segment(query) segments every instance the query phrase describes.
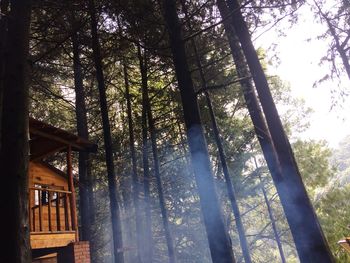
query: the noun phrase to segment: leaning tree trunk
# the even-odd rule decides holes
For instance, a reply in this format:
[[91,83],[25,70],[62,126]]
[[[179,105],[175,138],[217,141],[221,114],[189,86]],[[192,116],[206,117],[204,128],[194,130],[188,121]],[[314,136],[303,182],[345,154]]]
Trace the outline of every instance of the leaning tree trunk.
[[93,0],[89,0],[89,10],[91,21],[92,46],[93,54],[93,58],[95,66],[98,85],[100,104],[102,119],[104,138],[104,145],[108,179],[108,183],[110,203],[112,229],[112,233],[114,254],[114,263],[124,263],[123,250],[123,246],[121,226],[120,211],[117,196],[117,185],[113,159],[113,154],[111,132],[109,120],[106,94],[106,90],[101,57],[99,39],[97,29],[97,22],[95,6]]
[[275,105],[272,97],[266,77],[261,65],[257,54],[250,37],[249,31],[242,15],[239,2],[236,0],[227,0],[230,11],[233,13],[231,21],[236,34],[239,40],[258,93],[273,143],[275,148],[282,173],[281,179],[283,182],[279,185],[275,185],[280,189],[279,193],[294,240],[301,262],[334,262],[331,253],[304,186],[290,145],[285,133]]
[[140,66],[142,82],[142,93],[144,97],[146,106],[147,114],[148,125],[151,138],[151,142],[154,165],[154,173],[156,181],[157,186],[157,190],[159,199],[163,225],[165,234],[168,252],[169,259],[169,263],[175,263],[176,261],[173,239],[169,225],[168,213],[167,213],[162,183],[160,176],[159,165],[159,161],[157,149],[156,136],[156,132],[155,128],[154,121],[152,114],[148,91],[147,77],[146,56],[142,59],[142,55],[139,51]]
[[[135,212],[136,233],[137,247],[137,253],[136,257],[138,262],[142,262],[141,257],[143,249],[142,238],[143,234],[141,213],[140,208],[139,202],[140,194],[140,185],[137,172],[137,161],[135,147],[134,129],[133,124],[132,114],[131,97],[129,89],[129,82],[128,77],[127,66],[124,61],[123,66],[125,86],[125,93],[127,105],[127,117],[128,121],[129,141],[129,146],[131,158],[132,172],[132,178],[133,200]],[[131,209],[129,206],[127,209]]]
[[219,203],[215,188],[211,169],[209,156],[200,117],[197,101],[197,99],[186,58],[185,47],[182,39],[180,23],[176,11],[175,0],[163,0],[164,16],[168,29],[171,49],[173,56],[173,60],[180,91],[188,140],[192,161],[193,168],[199,193],[200,201],[212,259],[216,263],[231,263],[235,261],[229,237],[223,221]]
[[[235,219],[236,226],[245,263],[251,263],[252,261],[250,255],[249,246],[246,238],[245,231],[242,220],[234,189],[231,180],[231,176],[228,167],[224,150],[220,136],[219,129],[216,120],[209,93],[206,89],[207,88],[207,84],[203,70],[197,47],[194,38],[191,38],[191,44],[193,48],[195,56],[196,63],[199,70],[202,88],[204,92],[208,108],[215,141],[217,146],[220,161],[225,180],[228,196]],[[190,23],[188,19],[187,10],[184,0],[181,1],[181,2],[185,15],[189,27],[192,34],[192,28]]]
[[[142,92],[142,152],[143,160],[144,192],[145,214],[145,228],[144,247],[145,245],[144,254],[144,263],[151,263],[153,256],[153,250],[152,227],[151,209],[150,186],[150,179],[149,162],[148,155],[149,147],[148,138],[147,123],[148,101],[146,96],[145,91],[142,87],[147,86],[147,78],[142,78],[141,90]],[[141,71],[147,72],[147,63],[143,62],[140,45],[138,45],[138,55],[140,66]],[[141,72],[141,76],[143,73]]]
[[8,24],[7,25],[7,38],[4,74],[3,86],[2,131],[2,146],[0,154],[0,161],[1,179],[4,186],[0,192],[1,222],[2,227],[0,262],[23,263],[31,263],[30,230],[28,214],[29,210],[28,203],[28,173],[27,175],[29,156],[28,131],[28,106],[29,90],[27,64],[29,45],[29,31],[31,8],[31,1],[19,0],[17,1],[11,1]]

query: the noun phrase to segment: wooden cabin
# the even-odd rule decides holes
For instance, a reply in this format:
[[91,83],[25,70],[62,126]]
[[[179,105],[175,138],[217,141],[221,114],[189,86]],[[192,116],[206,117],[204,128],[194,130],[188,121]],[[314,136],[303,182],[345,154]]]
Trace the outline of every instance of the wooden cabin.
[[[96,146],[88,141],[73,134],[42,122],[34,119],[30,119],[30,159],[28,172],[29,180],[29,209],[30,237],[33,259],[33,263],[90,263],[89,242],[79,242],[79,236],[76,203],[75,190],[74,185],[79,181],[73,176],[72,165],[72,151],[87,151],[92,152],[96,151]],[[61,170],[46,162],[44,160],[48,158],[52,158],[58,153],[64,153],[65,157],[65,163]]]

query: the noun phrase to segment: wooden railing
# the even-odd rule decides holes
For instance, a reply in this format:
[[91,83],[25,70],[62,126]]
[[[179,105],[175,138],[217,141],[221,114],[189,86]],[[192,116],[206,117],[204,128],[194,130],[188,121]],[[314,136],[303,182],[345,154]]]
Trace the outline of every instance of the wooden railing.
[[30,232],[52,232],[73,231],[77,231],[74,224],[71,211],[71,192],[67,191],[54,189],[39,187],[31,187],[30,190],[29,202],[30,206],[29,205]]

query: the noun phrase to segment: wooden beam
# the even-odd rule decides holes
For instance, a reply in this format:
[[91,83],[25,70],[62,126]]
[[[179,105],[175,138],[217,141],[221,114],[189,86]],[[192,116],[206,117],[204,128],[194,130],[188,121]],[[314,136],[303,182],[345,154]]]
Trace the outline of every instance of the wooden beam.
[[72,146],[78,149],[79,150],[83,151],[86,149],[78,144],[77,143],[79,142],[74,142],[67,140],[61,138],[48,133],[43,132],[34,128],[31,128],[30,131],[30,133],[34,134],[50,139],[61,143],[68,146]]
[[74,183],[73,179],[72,164],[72,150],[70,144],[67,149],[67,171],[68,179],[69,191],[71,191],[70,200],[71,217],[72,221],[72,227],[76,234],[75,237],[76,237],[76,241],[80,241],[79,240],[78,223],[76,209],[76,201]]
[[35,222],[36,219],[35,214],[35,210],[32,208],[29,210],[32,211],[33,218],[32,223],[33,221],[33,229],[32,227],[31,232],[35,232],[36,230],[36,220]]
[[57,227],[57,231],[61,231],[61,224],[60,209],[60,193],[57,193],[56,204],[56,215]]
[[[61,190],[57,189],[53,189],[47,188],[48,189],[44,189],[48,192],[53,192],[58,193],[69,194],[72,192],[70,191]],[[36,187],[31,187],[28,189],[33,190],[41,190],[44,188]]]
[[39,230],[42,231],[43,231],[42,222],[42,190],[38,190],[38,194],[39,206]]
[[66,193],[64,193],[64,206],[65,222],[65,230],[67,231],[71,230],[71,223],[70,225],[69,220],[68,205],[69,207],[68,202],[68,196],[67,198],[68,194]]
[[52,231],[51,214],[51,197],[52,195],[50,191],[47,192],[48,196],[48,217],[49,231]]
[[32,224],[31,209],[32,211],[31,206],[31,192],[29,189],[28,194],[28,203],[29,219],[29,228],[31,232],[33,228],[32,229]]

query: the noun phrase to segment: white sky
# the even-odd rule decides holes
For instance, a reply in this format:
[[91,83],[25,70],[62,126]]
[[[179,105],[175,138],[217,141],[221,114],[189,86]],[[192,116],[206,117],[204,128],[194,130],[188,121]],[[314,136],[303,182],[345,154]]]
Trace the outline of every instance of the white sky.
[[[279,37],[274,30],[270,30],[256,40],[255,46],[267,49],[273,43],[277,44],[276,53],[272,51],[267,51],[267,56],[271,57],[276,54],[282,62],[277,66],[269,68],[269,73],[278,75],[284,80],[290,83],[293,96],[304,98],[306,105],[314,109],[313,113],[310,120],[311,126],[306,132],[301,135],[305,138],[316,139],[323,139],[327,140],[330,146],[336,148],[340,140],[350,133],[350,118],[347,116],[350,111],[350,97],[345,101],[342,107],[336,107],[331,110],[332,101],[331,96],[331,87],[336,88],[337,84],[330,82],[321,85],[313,89],[313,83],[321,78],[328,71],[328,65],[320,66],[319,62],[322,56],[326,54],[327,43],[323,40],[317,40],[316,37],[323,31],[321,26],[313,21],[313,16],[306,6],[301,8],[300,12],[301,16],[299,22],[290,29],[287,29],[285,37]],[[349,79],[345,79],[346,85],[350,85]],[[308,39],[313,39],[310,41],[305,41]]]

